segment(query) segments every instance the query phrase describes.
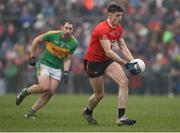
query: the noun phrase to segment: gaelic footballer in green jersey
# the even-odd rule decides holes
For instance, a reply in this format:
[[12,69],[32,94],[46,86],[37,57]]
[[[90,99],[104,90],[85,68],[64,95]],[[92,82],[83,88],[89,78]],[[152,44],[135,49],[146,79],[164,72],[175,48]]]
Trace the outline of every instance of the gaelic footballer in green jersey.
[[76,39],[73,36],[66,38],[63,36],[63,32],[61,31],[52,31],[45,33],[43,36],[43,40],[46,41],[46,48],[41,57],[38,63],[47,65],[48,66],[53,68],[57,68],[57,69],[62,67],[63,63],[63,61],[68,55],[73,53],[77,47],[78,43]]
[[[61,70],[64,69],[63,78],[66,83],[68,80],[68,75],[71,62],[71,56],[77,47],[78,43],[74,36],[72,35],[73,31],[73,23],[70,21],[66,21],[62,29],[63,30],[55,31],[50,31],[35,38],[32,43],[31,54],[30,65],[35,66],[36,66],[37,72],[38,84],[35,84],[27,88],[22,89],[20,93],[17,95],[16,100],[16,105],[20,105],[20,104],[26,96],[31,94],[38,93],[43,93],[41,97],[39,97],[39,98],[25,115],[25,118],[30,118],[34,119],[36,115],[35,114],[36,112],[46,104],[54,93],[58,86],[59,82],[61,79]],[[41,45],[39,44],[44,44],[46,45],[45,49],[40,57],[40,58],[36,64],[36,57],[35,52],[38,45]]]

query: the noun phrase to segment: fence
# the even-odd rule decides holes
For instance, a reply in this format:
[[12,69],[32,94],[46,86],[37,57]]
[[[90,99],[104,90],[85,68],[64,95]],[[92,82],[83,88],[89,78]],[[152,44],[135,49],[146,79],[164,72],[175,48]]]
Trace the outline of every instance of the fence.
[[[178,75],[175,76],[169,73],[160,73],[146,72],[138,76],[128,75],[129,81],[129,92],[130,94],[161,95],[169,95],[180,94],[180,76]],[[23,71],[14,77],[9,79],[5,79],[1,78],[0,81],[0,94],[11,93],[16,93],[21,89],[30,85],[37,82],[34,70],[29,71],[25,70],[27,71]],[[63,83],[65,82],[60,82],[59,86],[57,90],[57,93],[83,93],[81,94],[88,93],[92,93],[92,90],[90,84],[86,75],[84,71],[82,74],[78,74],[78,75],[72,72],[71,71],[68,84]],[[115,82],[110,79],[105,77],[105,93],[108,94],[117,94],[118,90],[118,86]]]

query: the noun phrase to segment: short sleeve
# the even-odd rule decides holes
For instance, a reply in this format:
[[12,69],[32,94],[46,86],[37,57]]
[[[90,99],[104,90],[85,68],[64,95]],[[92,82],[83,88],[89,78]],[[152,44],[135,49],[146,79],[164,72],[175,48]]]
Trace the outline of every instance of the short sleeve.
[[74,41],[73,42],[73,46],[70,51],[70,52],[72,55],[78,46],[78,41],[76,40]]
[[107,30],[105,29],[99,28],[99,30],[98,28],[96,32],[97,32],[98,39],[100,40],[105,37],[109,38],[109,34]]
[[51,37],[51,33],[52,34],[49,30],[49,32],[46,32],[43,36],[43,40],[45,41],[49,41]]
[[43,40],[46,41],[50,41],[52,37],[55,33],[59,33],[59,31],[49,31],[45,33],[44,32]]

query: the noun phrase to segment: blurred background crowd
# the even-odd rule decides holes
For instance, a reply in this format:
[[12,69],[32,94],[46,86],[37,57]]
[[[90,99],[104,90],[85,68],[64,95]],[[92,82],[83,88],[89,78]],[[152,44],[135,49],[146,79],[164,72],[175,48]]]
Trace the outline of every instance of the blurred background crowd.
[[[60,29],[65,19],[70,18],[75,24],[74,36],[76,37],[80,44],[74,55],[71,70],[69,83],[66,85],[62,82],[57,92],[68,93],[83,93],[90,92],[91,90],[83,68],[83,59],[90,37],[92,28],[99,22],[106,18],[106,8],[110,3],[115,2],[124,6],[125,10],[122,22],[124,38],[130,50],[135,57],[143,59],[146,64],[146,71],[139,76],[128,75],[130,82],[130,93],[133,94],[170,94],[168,95],[180,94],[180,0],[0,0],[0,94],[10,93],[14,92],[17,93],[21,88],[32,84],[36,82],[35,69],[28,65],[29,53],[32,41],[36,36],[49,30]],[[107,93],[113,93],[117,92],[117,87],[111,80],[107,79],[105,84],[106,84]],[[42,44],[37,51],[37,56],[39,56],[43,50],[44,46]],[[118,52],[116,47],[113,49]]]

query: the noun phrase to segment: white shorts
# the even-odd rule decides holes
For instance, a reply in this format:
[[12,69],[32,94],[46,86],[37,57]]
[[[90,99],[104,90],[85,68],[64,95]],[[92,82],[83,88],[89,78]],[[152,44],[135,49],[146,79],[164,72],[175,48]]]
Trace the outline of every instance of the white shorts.
[[61,69],[58,69],[52,68],[43,64],[40,64],[40,67],[37,67],[37,76],[45,75],[49,75],[48,76],[59,81],[61,80],[61,73],[62,73]]

